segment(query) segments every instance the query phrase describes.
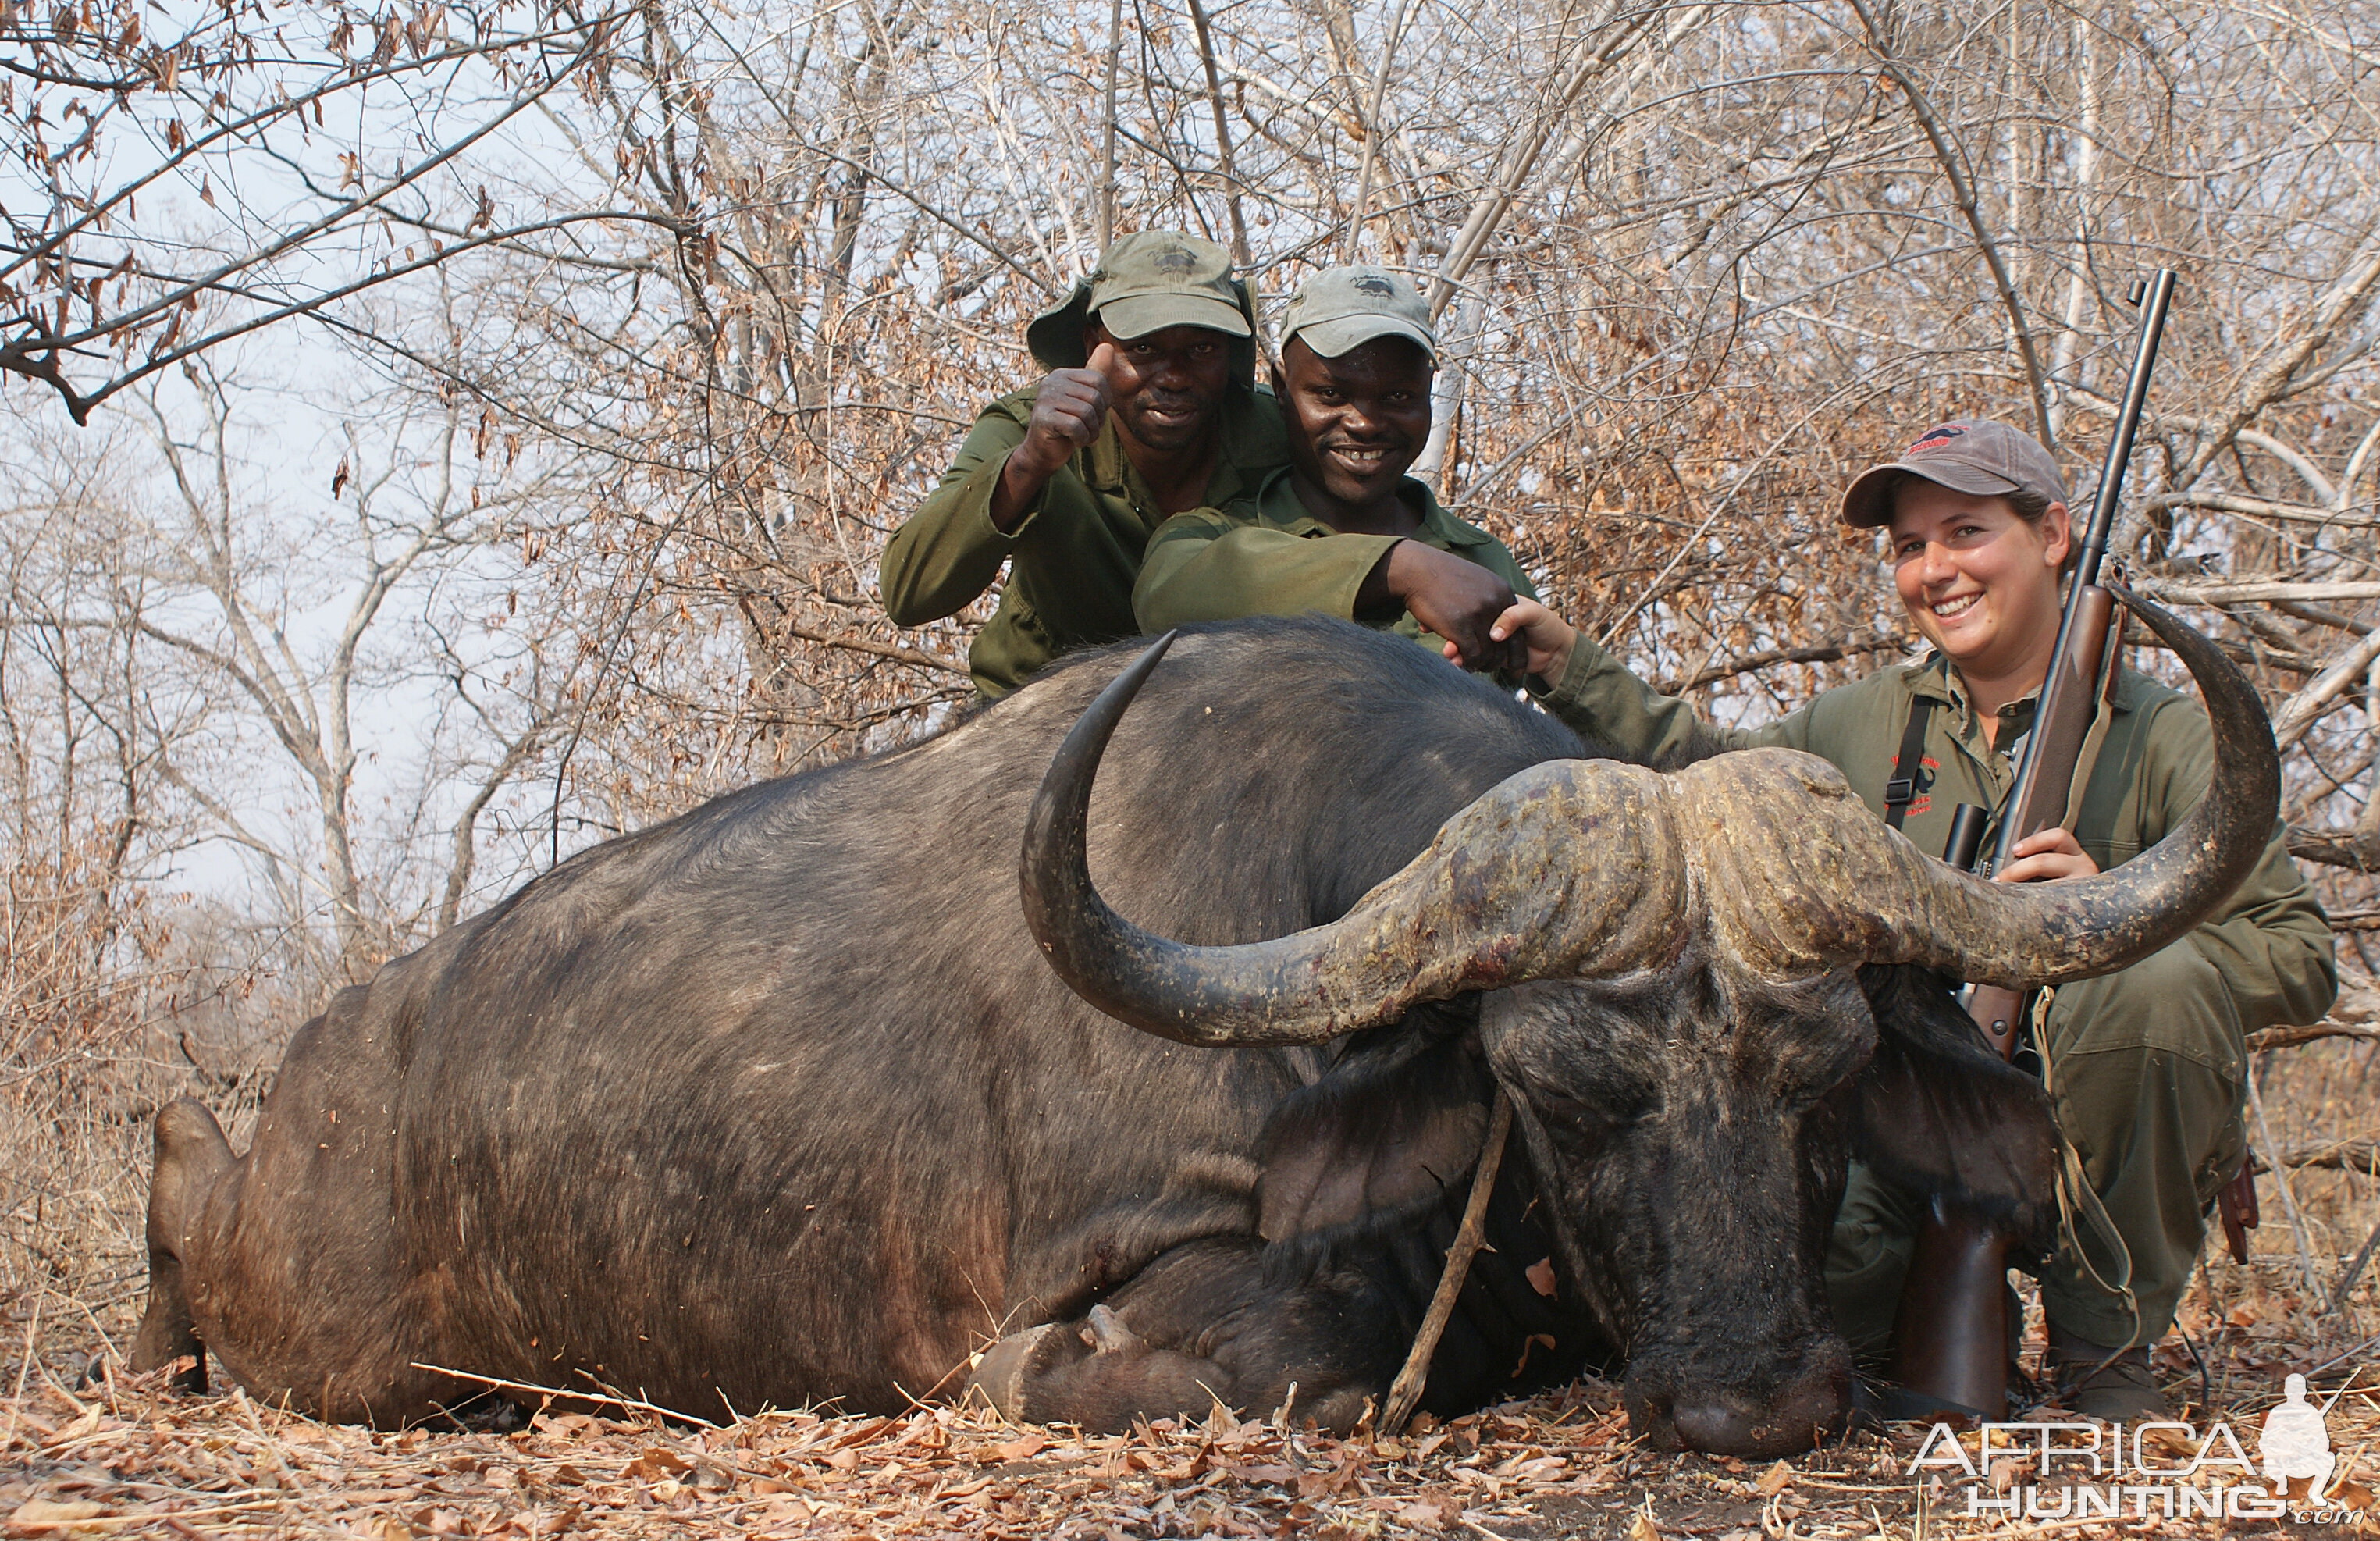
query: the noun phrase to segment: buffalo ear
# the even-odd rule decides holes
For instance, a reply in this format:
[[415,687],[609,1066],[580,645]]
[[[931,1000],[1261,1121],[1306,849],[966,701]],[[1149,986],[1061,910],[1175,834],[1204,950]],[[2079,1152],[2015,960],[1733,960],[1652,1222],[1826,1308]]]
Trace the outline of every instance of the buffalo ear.
[[1372,1231],[1402,1223],[1436,1206],[1474,1167],[1485,1138],[1491,1090],[1488,1077],[1467,1037],[1428,1037],[1415,1030],[1414,1014],[1365,1045],[1350,1050],[1323,1077],[1286,1098],[1269,1120],[1263,1139],[1263,1171],[1257,1186],[1259,1232],[1268,1243]]
[[2039,1081],[2002,1061],[1934,975],[1922,967],[1869,965],[1859,974],[1877,1030],[1875,1056],[1856,1082],[1852,1148],[1887,1182],[1923,1197],[1940,1196],[1978,1210],[2003,1225],[2028,1250],[2046,1253],[2055,1235],[2058,1133],[2048,1096]]

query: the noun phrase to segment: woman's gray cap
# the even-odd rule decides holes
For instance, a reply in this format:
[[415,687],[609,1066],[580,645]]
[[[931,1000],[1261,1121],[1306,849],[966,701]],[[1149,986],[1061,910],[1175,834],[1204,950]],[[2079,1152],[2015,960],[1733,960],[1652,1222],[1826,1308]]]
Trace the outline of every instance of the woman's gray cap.
[[1438,350],[1426,300],[1409,281],[1380,268],[1367,265],[1334,267],[1320,273],[1301,285],[1289,302],[1282,318],[1282,346],[1293,337],[1303,337],[1310,350],[1333,358],[1382,336],[1402,336],[1419,346],[1436,366]]
[[[1088,360],[1083,328],[1094,314],[1112,337],[1134,338],[1179,324],[1220,332],[1235,339],[1254,338],[1253,305],[1245,285],[1232,276],[1229,251],[1210,241],[1178,232],[1137,232],[1116,238],[1090,274],[1078,282],[1063,301],[1040,314],[1026,329],[1027,346],[1043,369],[1084,368]],[[1245,367],[1253,368],[1252,347]]]
[[1904,476],[1915,476],[1960,492],[1981,496],[2000,496],[2029,491],[2051,502],[2067,503],[2068,493],[2055,462],[2046,448],[2031,434],[2004,423],[1958,419],[1937,425],[1919,436],[1893,461],[1866,469],[1847,487],[1841,504],[1842,522],[1856,528],[1874,528],[1889,523],[1894,491]]

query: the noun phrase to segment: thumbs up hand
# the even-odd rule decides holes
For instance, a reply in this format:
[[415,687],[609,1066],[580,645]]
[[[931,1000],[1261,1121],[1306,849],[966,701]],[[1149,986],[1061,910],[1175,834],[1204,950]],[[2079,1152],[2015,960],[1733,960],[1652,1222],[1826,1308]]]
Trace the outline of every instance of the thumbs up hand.
[[1011,455],[1012,466],[1022,460],[1019,470],[1041,481],[1097,439],[1103,427],[1114,395],[1111,375],[1120,366],[1111,345],[1103,341],[1093,352],[1087,368],[1053,370],[1041,382],[1029,418],[1026,440]]

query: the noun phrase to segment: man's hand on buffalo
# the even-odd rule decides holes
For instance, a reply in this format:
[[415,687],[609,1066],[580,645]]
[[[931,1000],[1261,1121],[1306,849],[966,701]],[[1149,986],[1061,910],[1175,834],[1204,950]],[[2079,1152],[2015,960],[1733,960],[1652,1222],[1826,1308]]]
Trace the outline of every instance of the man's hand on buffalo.
[[1445,639],[1447,656],[1468,670],[1518,670],[1525,650],[1517,638],[1492,637],[1490,629],[1517,599],[1509,584],[1489,569],[1408,538],[1393,545],[1366,579],[1356,600],[1358,614],[1397,602],[1425,628]]
[[1090,354],[1089,368],[1054,370],[1041,381],[1029,418],[1025,439],[1008,455],[990,510],[992,522],[1004,532],[1015,528],[1049,480],[1075,454],[1097,440],[1105,423],[1115,394],[1116,349],[1104,341]]

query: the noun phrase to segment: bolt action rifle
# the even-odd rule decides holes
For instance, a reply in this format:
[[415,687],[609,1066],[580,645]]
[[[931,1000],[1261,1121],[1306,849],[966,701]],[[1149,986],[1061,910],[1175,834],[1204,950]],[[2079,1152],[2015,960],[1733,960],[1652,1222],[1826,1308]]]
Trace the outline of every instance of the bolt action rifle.
[[[2142,311],[2134,360],[2107,453],[2024,757],[1998,830],[1986,873],[2006,864],[2019,841],[2065,821],[2089,733],[2113,691],[2123,640],[2112,594],[2097,582],[2177,276],[2171,269],[2161,269],[2145,285],[2136,280],[2130,298]],[[2006,1417],[2009,1322],[2006,1314],[2008,1238],[1991,1221],[1973,1210],[1939,1204],[1921,1230],[1894,1321],[1891,1376],[1905,1401],[1995,1420]],[[2003,1059],[2014,1056],[2032,990],[1972,984],[1961,1001]],[[1972,868],[1985,822],[1985,810],[1961,806],[1945,860]]]

